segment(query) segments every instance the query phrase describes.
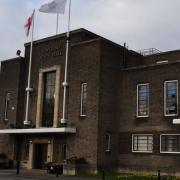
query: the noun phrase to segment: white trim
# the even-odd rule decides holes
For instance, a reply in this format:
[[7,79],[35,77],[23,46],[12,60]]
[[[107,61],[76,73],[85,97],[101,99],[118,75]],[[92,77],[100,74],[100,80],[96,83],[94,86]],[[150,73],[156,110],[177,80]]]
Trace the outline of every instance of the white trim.
[[[153,141],[154,139],[153,134],[132,134],[132,152],[139,153],[153,153]],[[137,151],[133,150],[133,148],[134,146],[133,147],[134,143],[133,145],[134,140],[133,142],[134,138],[133,137],[135,136],[152,136],[152,151]]]
[[173,119],[173,124],[180,124],[180,119]]
[[[166,117],[171,116],[177,116],[178,114],[178,80],[167,80],[169,81],[164,81],[164,116],[168,116]],[[166,83],[170,83],[168,82],[176,82],[177,84],[177,92],[176,90],[177,96],[177,103],[176,101],[177,105],[177,113],[175,114],[166,114]]]
[[161,142],[162,142],[161,137],[164,136],[180,136],[180,134],[160,134],[160,153],[163,154],[180,154],[180,152],[170,152],[162,151]]
[[[136,99],[137,97],[136,110],[136,116],[137,118],[142,117],[149,117],[149,98],[150,90],[149,86],[150,88],[149,84],[151,83],[144,83],[140,84],[137,84],[137,95]],[[147,115],[141,115],[143,116],[138,115],[139,105],[139,86],[146,86],[144,85],[148,86],[149,91],[148,94],[148,102],[147,106],[148,104],[147,111]]]
[[[82,113],[83,101],[83,91],[84,93],[83,89],[84,85],[87,85],[87,82],[82,82],[81,85],[81,93],[80,106],[80,116],[83,117],[87,117],[85,116],[87,115]],[[85,90],[87,91],[87,89]],[[86,88],[87,88],[87,87],[86,86]],[[87,93],[88,92],[86,92],[86,93]]]
[[76,133],[76,128],[66,128],[62,127],[64,128],[42,128],[26,129],[5,129],[1,130],[3,129],[0,130],[0,134],[31,134],[46,133]]

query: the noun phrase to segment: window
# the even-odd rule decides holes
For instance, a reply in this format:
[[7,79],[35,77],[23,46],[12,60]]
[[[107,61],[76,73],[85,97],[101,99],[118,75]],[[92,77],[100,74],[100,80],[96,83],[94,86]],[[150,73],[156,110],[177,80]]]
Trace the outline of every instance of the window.
[[106,135],[105,139],[106,137],[105,142],[105,150],[106,152],[110,152],[111,150],[111,133],[106,133]]
[[25,143],[24,150],[24,159],[27,160],[29,159],[29,149],[30,141],[26,141]]
[[132,151],[135,152],[152,152],[153,150],[153,135],[133,135],[132,138]]
[[178,81],[176,80],[172,81],[166,81],[164,84],[164,112],[166,116],[175,115],[179,114],[178,113],[178,107],[177,109],[178,105]]
[[82,83],[81,86],[81,100],[80,115],[82,116],[86,116],[87,112],[86,106],[87,102],[87,83]]
[[138,84],[137,87],[137,117],[145,117],[149,116],[149,84]]
[[66,149],[67,145],[65,144],[63,144],[62,147],[62,154],[63,160],[66,160]]
[[160,151],[162,153],[180,153],[180,135],[161,135],[161,139],[160,140],[161,143],[160,148],[161,146]]
[[54,71],[52,72],[48,72],[44,73],[44,92],[43,105],[42,122],[42,127],[51,127],[53,126],[54,112],[55,92],[55,88],[56,72]]
[[8,121],[8,117],[9,105],[11,93],[6,93],[5,102],[5,106],[4,119],[6,121]]

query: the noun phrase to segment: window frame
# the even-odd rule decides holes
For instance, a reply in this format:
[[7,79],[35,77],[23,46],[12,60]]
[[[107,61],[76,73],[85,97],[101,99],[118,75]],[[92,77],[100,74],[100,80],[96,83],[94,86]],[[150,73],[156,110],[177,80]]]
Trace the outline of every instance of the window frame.
[[162,136],[180,136],[180,134],[160,134],[160,154],[180,154],[180,152],[170,152],[162,151],[162,146],[161,148],[162,142]]
[[[135,153],[153,153],[153,148],[154,150],[153,143],[154,139],[153,134],[132,134],[132,152]],[[134,136],[152,136],[152,151],[140,151],[134,150]]]
[[[177,116],[178,114],[178,80],[167,80],[169,81],[164,81],[164,116]],[[177,107],[177,113],[175,114],[167,114],[166,111],[166,84],[171,82],[176,82],[177,84],[177,91],[176,89],[177,97],[177,101],[176,99]]]
[[[142,117],[149,117],[149,101],[150,97],[149,99],[150,95],[150,83],[140,83],[142,84],[137,84],[137,97],[136,112],[136,117],[139,117],[137,118]],[[148,94],[148,98],[146,99],[148,99],[147,108],[147,115],[139,115],[139,87],[142,86],[148,86],[149,90]]]
[[[86,105],[85,103],[86,108],[86,112],[84,115],[83,110],[83,102],[84,96],[83,98],[84,92],[84,85],[88,86],[87,85],[89,84],[86,82],[81,82],[81,89],[80,102],[80,116],[82,117],[86,117],[87,115],[87,94],[86,97]],[[87,93],[87,87],[86,88],[86,95]]]

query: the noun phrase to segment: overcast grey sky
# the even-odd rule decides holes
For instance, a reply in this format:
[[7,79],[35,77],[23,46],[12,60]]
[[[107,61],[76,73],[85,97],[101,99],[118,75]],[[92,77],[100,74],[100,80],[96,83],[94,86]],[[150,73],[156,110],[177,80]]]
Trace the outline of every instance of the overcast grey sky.
[[[120,44],[126,42],[130,49],[136,50],[154,47],[162,51],[180,49],[180,0],[72,0],[71,29],[85,28]],[[31,15],[34,8],[37,10],[42,4],[52,1],[50,0],[1,0],[0,13],[0,60],[11,58],[15,56],[17,49],[24,51],[24,43],[31,40],[25,36],[24,25],[28,16]],[[39,39],[50,36],[55,35],[56,17],[55,15],[41,13],[37,11],[35,19],[35,39]],[[67,28],[67,12],[65,15],[61,15],[59,21],[60,27],[59,32],[65,32]]]

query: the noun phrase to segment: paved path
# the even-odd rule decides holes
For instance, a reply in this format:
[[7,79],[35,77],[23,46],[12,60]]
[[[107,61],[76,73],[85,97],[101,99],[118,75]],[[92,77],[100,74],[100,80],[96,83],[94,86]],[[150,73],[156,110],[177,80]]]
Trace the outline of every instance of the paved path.
[[[56,175],[52,174],[47,174],[46,171],[36,170],[21,170],[19,175],[16,175],[16,171],[14,170],[4,170],[0,169],[0,180],[84,180],[84,178],[76,177],[72,177],[62,176],[56,177]],[[85,178],[87,179],[85,180],[91,180],[89,179]]]

